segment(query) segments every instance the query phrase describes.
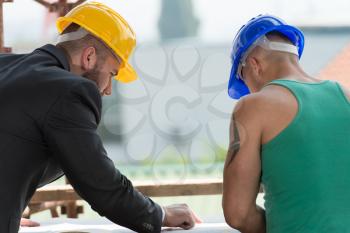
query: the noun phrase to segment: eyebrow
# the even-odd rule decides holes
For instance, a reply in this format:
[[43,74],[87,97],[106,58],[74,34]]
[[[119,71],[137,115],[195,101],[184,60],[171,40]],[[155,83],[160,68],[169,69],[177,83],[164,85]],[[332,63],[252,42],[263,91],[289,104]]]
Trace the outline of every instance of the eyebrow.
[[123,64],[123,60],[119,57],[120,56],[114,53],[113,54],[115,57],[117,61],[118,65],[122,65]]
[[[110,51],[112,55],[115,59],[117,64],[119,67],[119,69],[121,65],[122,67],[123,61],[120,57],[120,56],[115,53],[111,50]],[[116,69],[112,70],[115,71],[116,74]]]

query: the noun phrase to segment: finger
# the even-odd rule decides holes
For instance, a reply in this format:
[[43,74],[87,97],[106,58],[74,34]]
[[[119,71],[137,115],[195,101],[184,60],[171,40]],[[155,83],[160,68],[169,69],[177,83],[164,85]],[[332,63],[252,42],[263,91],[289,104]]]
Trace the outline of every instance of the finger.
[[36,227],[41,225],[39,223],[28,219],[22,218],[21,219],[20,225],[22,226],[29,227]]
[[186,221],[184,222],[179,226],[182,228],[186,230],[193,228],[195,224],[194,223],[193,221],[190,222]]
[[195,212],[191,210],[192,215],[195,221],[195,223],[203,223],[203,221]]
[[191,214],[192,214],[190,210],[190,214],[191,215],[187,215],[187,219],[182,223],[182,228],[185,229],[190,229],[194,227],[195,226],[195,222],[193,216]]

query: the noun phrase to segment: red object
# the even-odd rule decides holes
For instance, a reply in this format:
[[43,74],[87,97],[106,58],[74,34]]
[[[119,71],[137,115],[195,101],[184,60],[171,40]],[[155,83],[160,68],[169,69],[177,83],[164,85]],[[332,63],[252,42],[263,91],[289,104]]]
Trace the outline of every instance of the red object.
[[337,81],[345,86],[345,87],[350,88],[350,81],[349,77],[350,69],[349,63],[350,59],[350,43],[349,43],[322,69],[318,76],[319,77],[323,79],[329,79]]

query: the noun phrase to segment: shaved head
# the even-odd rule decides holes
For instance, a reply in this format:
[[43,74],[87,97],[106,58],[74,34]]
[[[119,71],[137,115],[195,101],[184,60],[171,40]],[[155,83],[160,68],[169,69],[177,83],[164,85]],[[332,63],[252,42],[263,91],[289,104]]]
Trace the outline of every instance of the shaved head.
[[251,50],[247,56],[245,60],[244,65],[241,71],[241,74],[245,83],[247,84],[251,92],[255,92],[260,90],[264,85],[273,79],[277,77],[285,77],[292,69],[297,70],[301,72],[299,65],[299,58],[297,54],[297,49],[291,41],[284,35],[278,32],[273,31],[265,35],[266,38],[261,38],[262,42],[261,43],[271,43],[276,42],[282,44],[291,45],[295,50],[291,52],[287,52],[282,50],[275,49],[271,49],[270,45],[263,44],[259,44],[259,40],[256,45]]
[[[251,56],[255,56],[262,57],[268,61],[270,61],[274,63],[281,61],[287,60],[293,62],[293,63],[298,62],[298,58],[299,57],[294,54],[283,52],[265,49],[258,46],[252,50],[248,57]],[[269,40],[275,42],[279,42],[288,44],[293,45],[293,43],[289,40],[290,39],[281,33],[276,31],[272,31],[272,32],[267,33],[266,36]]]

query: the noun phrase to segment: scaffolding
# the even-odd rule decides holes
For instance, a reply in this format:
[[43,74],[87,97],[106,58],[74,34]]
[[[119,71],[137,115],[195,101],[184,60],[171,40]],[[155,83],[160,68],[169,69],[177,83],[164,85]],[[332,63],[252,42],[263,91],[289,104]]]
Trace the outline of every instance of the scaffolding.
[[[62,0],[55,0],[57,1],[49,0],[33,0],[36,2],[42,5],[47,8],[49,12],[56,12],[58,16],[63,16],[76,6],[86,1],[87,0],[78,0],[74,1]],[[5,33],[4,30],[3,9],[3,4],[6,3],[15,1],[13,0],[0,0],[0,53],[9,53],[11,52],[11,48],[7,47],[5,47],[4,42],[4,37]]]

